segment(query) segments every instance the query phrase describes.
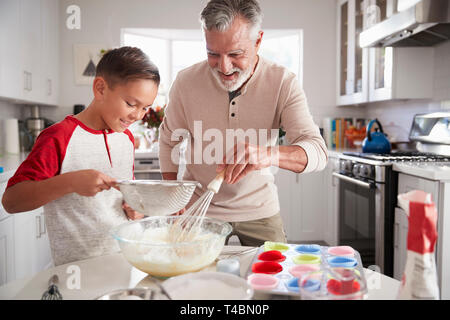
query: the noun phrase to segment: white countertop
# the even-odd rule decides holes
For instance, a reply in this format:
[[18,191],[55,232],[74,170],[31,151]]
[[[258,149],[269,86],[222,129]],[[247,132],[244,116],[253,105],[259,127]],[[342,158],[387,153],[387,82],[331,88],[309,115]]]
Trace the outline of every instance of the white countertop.
[[450,164],[448,163],[431,162],[419,163],[411,163],[407,162],[401,163],[393,163],[393,170],[399,172],[432,180],[439,181],[450,181]]
[[[92,299],[117,289],[140,287],[155,287],[153,283],[146,274],[131,266],[120,253],[113,254],[75,262],[45,270],[31,277],[14,281],[0,287],[0,299],[15,299],[38,300],[48,287],[48,280],[54,274],[58,275],[60,283],[58,287],[64,299],[69,300]],[[372,300],[395,299],[400,282],[384,275],[365,269],[369,292],[368,299]],[[255,253],[253,251],[239,257],[241,268],[241,275],[245,275]],[[223,254],[232,251],[249,249],[249,247],[231,246],[224,246]],[[71,288],[77,273],[79,276],[80,288]],[[215,264],[212,264],[201,271],[215,271]]]
[[0,173],[0,182],[2,182],[8,180],[15,172],[20,165],[25,159],[27,157],[28,153],[22,153],[15,155],[9,154],[5,154],[1,156],[0,157],[0,167],[3,167],[3,173]]
[[154,147],[156,148],[148,149],[136,149],[135,152],[135,159],[158,159],[159,157],[159,155],[158,148]]

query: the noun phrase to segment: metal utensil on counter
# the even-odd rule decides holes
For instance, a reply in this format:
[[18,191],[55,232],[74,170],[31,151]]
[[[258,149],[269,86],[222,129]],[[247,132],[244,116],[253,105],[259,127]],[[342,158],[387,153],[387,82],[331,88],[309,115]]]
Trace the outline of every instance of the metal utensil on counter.
[[243,255],[244,255],[251,252],[256,250],[260,248],[259,247],[255,247],[253,248],[248,249],[241,251],[243,250],[238,250],[230,251],[223,253],[220,254],[218,258],[216,258],[216,262],[217,261],[224,259],[228,259],[233,258]]
[[49,286],[47,291],[42,294],[41,300],[63,300],[63,298],[61,294],[58,289],[57,284],[59,283],[59,279],[57,275],[55,273],[49,280]]
[[147,216],[163,216],[172,214],[177,212],[184,208],[188,203],[196,187],[202,187],[199,183],[195,181],[163,180],[118,180],[117,185],[124,197],[125,202],[133,209]]

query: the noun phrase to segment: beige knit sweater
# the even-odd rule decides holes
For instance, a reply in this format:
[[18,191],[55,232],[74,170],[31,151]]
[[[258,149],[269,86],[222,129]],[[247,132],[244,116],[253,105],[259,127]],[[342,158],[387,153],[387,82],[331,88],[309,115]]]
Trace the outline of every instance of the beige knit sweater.
[[[204,193],[208,184],[216,175],[216,167],[226,152],[232,146],[230,136],[242,134],[247,134],[247,141],[254,142],[255,136],[259,145],[273,145],[277,143],[278,130],[281,126],[286,132],[287,143],[303,147],[309,160],[303,173],[322,170],[326,165],[328,157],[326,147],[318,127],[314,122],[310,113],[305,95],[293,73],[282,67],[260,57],[258,64],[253,75],[243,89],[240,95],[229,101],[228,92],[220,87],[206,61],[194,65],[180,72],[171,88],[165,118],[160,128],[159,149],[161,172],[178,172],[178,156],[180,144],[180,136],[188,137],[188,148],[186,152],[186,169],[183,179],[199,181],[203,187],[196,189],[188,207]],[[215,195],[207,212],[207,216],[229,221],[246,221],[270,217],[280,211],[278,196],[273,174],[278,168],[274,167],[252,172],[236,184],[223,183],[219,193]]]

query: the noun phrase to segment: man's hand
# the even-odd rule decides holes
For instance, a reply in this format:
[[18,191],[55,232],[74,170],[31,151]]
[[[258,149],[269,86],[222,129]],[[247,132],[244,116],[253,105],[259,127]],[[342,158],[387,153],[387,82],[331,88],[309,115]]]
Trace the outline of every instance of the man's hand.
[[127,216],[129,220],[139,220],[145,217],[145,215],[134,210],[124,201],[122,203],[122,208]]
[[116,183],[115,179],[95,170],[81,170],[68,173],[70,176],[71,185],[74,192],[82,196],[95,196],[99,192],[104,190],[108,190],[112,187],[116,187]]
[[223,159],[223,164],[219,164],[215,171],[220,172],[226,169],[225,177],[224,181],[230,184],[233,184],[239,181],[251,172],[255,170],[259,170],[273,165],[278,156],[278,152],[276,147],[269,147],[253,145],[248,143],[237,143],[235,147],[226,154]]

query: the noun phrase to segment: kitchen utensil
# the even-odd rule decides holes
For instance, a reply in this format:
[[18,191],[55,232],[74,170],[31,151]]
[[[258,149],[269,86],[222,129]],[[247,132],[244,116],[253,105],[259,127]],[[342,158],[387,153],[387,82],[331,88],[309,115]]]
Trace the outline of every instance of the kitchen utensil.
[[[234,257],[236,257],[249,253],[258,249],[258,247],[254,247],[254,248],[247,249],[242,251],[243,250],[238,250],[228,251],[220,254],[220,255],[217,260],[222,259],[228,259]],[[224,256],[226,257],[223,257]]]
[[170,234],[172,242],[176,243],[177,242],[189,241],[197,236],[201,230],[200,226],[201,226],[206,213],[208,209],[213,196],[217,193],[224,179],[225,170],[223,170],[208,184],[206,192],[177,220],[175,222],[172,226]]
[[117,184],[125,200],[130,207],[143,214],[149,216],[160,216],[169,215],[177,212],[186,207],[196,187],[201,187],[200,183],[193,181],[159,180],[118,180]]
[[41,300],[63,300],[63,298],[61,294],[58,289],[57,284],[59,283],[59,279],[57,275],[55,273],[49,280],[49,285],[48,290],[44,292],[41,298]]
[[193,241],[188,241],[176,243],[172,243],[168,240],[170,227],[181,216],[157,216],[125,223],[112,229],[111,234],[118,242],[122,253],[129,263],[138,269],[153,276],[162,277],[169,277],[185,273],[197,271],[205,267],[215,261],[224,247],[225,239],[231,233],[232,228],[229,223],[215,219],[205,217],[201,225],[202,233],[198,238]]
[[254,292],[252,287],[248,284],[246,280],[238,276],[232,274],[221,272],[198,272],[196,273],[191,273],[170,278],[162,283],[166,290],[174,300],[248,300],[252,298]]
[[[383,131],[381,124],[377,119],[373,119],[375,120],[371,120],[367,126],[366,137],[363,141],[362,145],[362,149],[364,153],[374,153],[385,154],[391,152],[391,145],[389,141]],[[374,132],[371,132],[372,126],[376,123],[378,126]]]

